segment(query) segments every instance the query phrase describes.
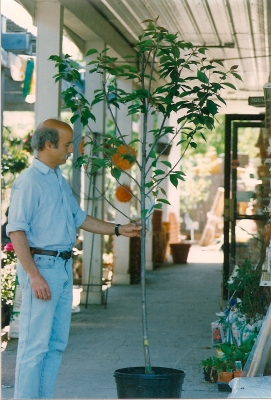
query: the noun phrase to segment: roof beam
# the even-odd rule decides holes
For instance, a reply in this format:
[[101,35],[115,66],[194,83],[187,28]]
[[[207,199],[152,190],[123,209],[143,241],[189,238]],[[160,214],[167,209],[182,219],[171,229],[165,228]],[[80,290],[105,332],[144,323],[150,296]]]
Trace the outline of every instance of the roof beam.
[[[128,54],[132,55],[136,55],[136,53],[132,46],[122,37],[106,19],[102,17],[92,5],[86,0],[59,0],[60,3],[66,8],[74,15],[94,33],[108,45],[114,49],[120,56],[125,56]],[[64,22],[65,25],[65,19]]]
[[[88,0],[58,0],[60,4],[61,4],[84,25],[113,49],[122,57],[126,56],[127,54],[136,56],[136,52],[128,42],[96,9],[92,6]],[[15,0],[26,9],[33,19],[35,19],[35,6],[36,0]],[[87,37],[81,37],[84,42]],[[71,35],[71,28],[69,25],[69,32]],[[65,11],[64,13],[64,26],[65,24]],[[78,36],[77,32],[74,33]]]

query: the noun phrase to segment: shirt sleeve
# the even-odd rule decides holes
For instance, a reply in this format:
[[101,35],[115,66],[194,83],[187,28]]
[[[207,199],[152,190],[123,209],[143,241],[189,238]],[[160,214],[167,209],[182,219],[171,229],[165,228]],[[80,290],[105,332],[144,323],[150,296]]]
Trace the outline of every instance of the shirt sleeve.
[[6,229],[7,236],[9,236],[10,232],[22,230],[27,234],[30,229],[30,223],[36,210],[35,207],[37,207],[39,194],[39,187],[34,188],[34,186],[31,182],[31,179],[26,179],[26,176],[22,176],[17,179],[13,185],[11,193],[10,205],[9,209],[8,218],[8,223]]
[[65,188],[68,194],[69,202],[70,207],[72,212],[73,217],[76,228],[80,227],[85,220],[87,215],[87,213],[81,209],[75,198],[72,193],[72,191],[66,180],[63,177],[63,184],[64,184],[66,188]]

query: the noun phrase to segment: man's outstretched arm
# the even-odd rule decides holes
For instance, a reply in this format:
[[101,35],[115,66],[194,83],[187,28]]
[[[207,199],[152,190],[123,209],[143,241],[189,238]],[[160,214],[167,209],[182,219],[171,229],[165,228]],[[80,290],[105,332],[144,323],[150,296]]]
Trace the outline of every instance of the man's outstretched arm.
[[[93,233],[109,235],[114,235],[115,233],[115,228],[117,226],[113,223],[107,222],[93,217],[89,215],[87,215],[86,219],[80,227],[80,228]],[[118,230],[119,234],[128,237],[140,237],[141,233],[142,227],[133,222],[123,225],[119,225]]]

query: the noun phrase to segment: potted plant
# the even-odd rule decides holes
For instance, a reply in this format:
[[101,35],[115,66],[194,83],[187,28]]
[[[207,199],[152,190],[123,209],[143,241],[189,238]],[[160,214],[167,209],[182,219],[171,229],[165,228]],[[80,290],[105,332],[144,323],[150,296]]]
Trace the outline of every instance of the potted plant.
[[[206,359],[201,362],[204,368],[205,379],[211,382],[218,384],[219,391],[230,391],[228,384],[233,378],[241,376],[244,367],[254,343],[255,335],[251,335],[246,339],[242,345],[238,346],[234,344],[226,343],[222,343],[219,347],[219,356],[210,357]],[[209,374],[209,380],[208,377],[207,371]]]
[[222,343],[220,346],[220,348],[223,353],[221,360],[225,362],[227,371],[231,368],[232,372],[238,372],[243,369],[253,346],[257,335],[252,333],[240,346],[234,345],[236,344]]
[[[90,155],[85,154],[78,158],[78,165],[84,167],[91,177],[100,169],[109,169],[113,177],[139,204],[142,228],[140,252],[141,264],[141,301],[143,336],[143,348],[145,363],[143,367],[124,368],[115,372],[118,394],[119,398],[179,398],[184,377],[184,371],[168,368],[151,366],[146,309],[146,233],[147,223],[154,209],[161,209],[163,204],[168,204],[167,195],[161,186],[163,180],[168,179],[177,188],[179,183],[184,180],[184,174],[179,167],[181,161],[188,147],[196,147],[197,138],[204,138],[202,127],[212,130],[220,102],[225,103],[220,93],[226,85],[235,88],[227,80],[229,74],[241,80],[236,71],[237,65],[226,71],[220,61],[208,61],[205,55],[207,49],[203,47],[196,47],[179,39],[178,33],[171,34],[168,30],[158,25],[157,20],[142,21],[147,25],[135,44],[137,58],[128,58],[124,64],[116,58],[107,55],[108,48],[99,53],[96,49],[90,49],[86,54],[98,57],[89,63],[91,74],[99,74],[101,78],[101,89],[96,91],[91,105],[76,89],[75,82],[80,81],[80,74],[77,67],[67,54],[63,58],[55,55],[49,58],[55,62],[58,72],[55,76],[56,82],[63,77],[72,84],[63,94],[66,105],[74,112],[70,122],[80,119],[83,125],[88,127],[89,133],[84,146],[90,146]],[[116,135],[103,133],[98,138],[88,125],[89,118],[95,121],[93,106],[98,102],[105,102],[116,126]],[[127,107],[128,115],[142,115],[142,130],[138,138],[127,142],[125,132],[121,132],[115,117],[114,107]],[[180,146],[180,155],[175,164],[161,158],[164,152],[156,153],[157,143],[168,137],[168,145]],[[117,87],[114,80],[119,77],[134,81],[135,86],[131,94]],[[135,165],[138,171],[138,179],[118,162],[119,154],[122,160]],[[128,176],[136,187],[136,191],[128,190],[121,182],[121,175]],[[154,129],[150,128],[150,120],[156,113],[162,116],[160,126]],[[182,111],[175,126],[167,126],[166,122],[171,114]],[[140,158],[134,151],[137,145],[140,150]]]
[[211,382],[211,372],[213,365],[213,361],[212,357],[209,357],[201,361],[201,365],[203,366],[203,372],[205,380],[206,381]]
[[[258,320],[262,319],[266,314],[266,312],[271,300],[271,296],[270,291],[260,285],[262,271],[261,267],[262,263],[259,259],[259,264],[255,268],[254,266],[249,258],[245,258],[241,264],[236,269],[235,273],[231,277],[228,286],[232,297],[241,299],[241,301],[236,303],[236,308],[245,316],[247,323],[251,324]],[[266,257],[266,249],[264,246],[264,253]],[[262,252],[260,257],[263,257]]]

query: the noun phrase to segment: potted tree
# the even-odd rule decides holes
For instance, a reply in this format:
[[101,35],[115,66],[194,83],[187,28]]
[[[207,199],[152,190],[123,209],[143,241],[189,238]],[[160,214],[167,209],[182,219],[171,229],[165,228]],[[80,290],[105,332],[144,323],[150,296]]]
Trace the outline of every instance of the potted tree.
[[[163,204],[170,204],[160,183],[167,178],[177,189],[179,182],[184,181],[184,175],[179,166],[187,148],[197,146],[196,141],[199,138],[205,139],[201,128],[206,127],[211,130],[214,125],[214,119],[219,107],[218,103],[225,102],[220,94],[225,86],[235,87],[227,81],[229,75],[241,80],[236,71],[237,65],[226,71],[220,61],[208,61],[205,55],[207,49],[203,47],[196,47],[179,39],[177,32],[173,34],[157,24],[158,19],[142,21],[147,25],[135,44],[137,58],[127,58],[125,64],[108,55],[108,48],[99,53],[96,49],[90,49],[86,55],[97,55],[97,59],[89,62],[90,74],[98,74],[101,78],[101,89],[95,92],[94,98],[91,104],[77,90],[75,85],[80,79],[78,68],[67,54],[62,58],[54,55],[49,58],[54,61],[58,71],[55,77],[56,81],[64,77],[72,84],[63,94],[66,105],[74,112],[70,122],[80,119],[84,126],[88,126],[89,134],[84,146],[90,146],[90,155],[85,154],[78,159],[78,165],[83,166],[91,176],[100,169],[109,169],[113,177],[139,204],[142,228],[140,252],[141,264],[141,300],[143,339],[143,346],[145,365],[141,367],[125,368],[115,371],[118,394],[119,398],[179,398],[184,377],[184,371],[171,368],[155,367],[151,365],[149,346],[146,307],[146,289],[145,276],[146,254],[146,232],[147,222],[154,209],[161,209]],[[106,102],[116,129],[116,135],[103,133],[98,138],[88,125],[89,119],[96,120],[91,108],[98,102]],[[127,115],[140,115],[142,119],[142,128],[139,138],[127,142],[125,132],[121,132],[113,112],[115,107],[127,107]],[[157,143],[168,137],[168,145],[180,146],[180,156],[174,165],[161,158],[164,152],[156,153]],[[129,93],[117,87],[115,80],[118,76],[135,82],[135,89]],[[119,163],[117,153],[123,159],[137,167],[139,179],[133,175]],[[121,174],[127,174],[136,187],[136,192],[131,191],[121,184]],[[171,113],[183,112],[177,120],[176,126],[167,126],[166,123]],[[162,116],[160,126],[154,129],[150,129],[150,120],[156,113]],[[138,144],[140,157],[133,151]]]

